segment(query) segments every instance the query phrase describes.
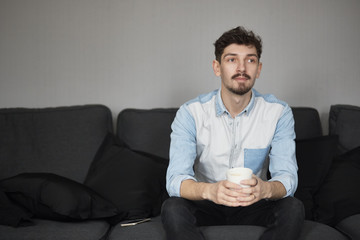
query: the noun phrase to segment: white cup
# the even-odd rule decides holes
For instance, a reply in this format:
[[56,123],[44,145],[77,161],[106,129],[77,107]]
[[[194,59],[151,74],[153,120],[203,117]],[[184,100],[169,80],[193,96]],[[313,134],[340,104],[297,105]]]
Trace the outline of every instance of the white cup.
[[227,173],[227,180],[234,183],[239,184],[239,185],[244,188],[249,187],[251,186],[247,185],[240,184],[241,181],[247,179],[251,179],[252,177],[253,172],[252,169],[243,167],[236,167],[238,168],[233,168],[228,170]]

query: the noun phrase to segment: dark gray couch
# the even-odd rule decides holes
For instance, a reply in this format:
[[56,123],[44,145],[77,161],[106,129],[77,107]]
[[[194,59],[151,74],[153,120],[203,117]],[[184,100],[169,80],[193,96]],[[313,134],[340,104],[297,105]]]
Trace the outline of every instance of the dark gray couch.
[[[113,116],[107,107],[99,105],[78,106],[36,109],[0,109],[0,180],[8,178],[24,172],[47,173],[53,173],[75,181],[80,184],[84,183],[92,163],[98,156],[104,139],[108,134],[113,132]],[[31,226],[21,226],[17,227],[0,225],[0,239],[74,239],[78,240],[105,239],[166,239],[157,208],[157,210],[150,213],[152,220],[135,226],[127,227],[122,227],[118,224],[111,226],[114,221],[107,221],[92,212],[83,219],[51,220],[30,217]],[[178,109],[156,109],[150,110],[126,109],[118,115],[115,135],[121,139],[121,143],[132,150],[150,158],[168,160],[170,125]],[[304,225],[300,238],[305,240],[316,239],[359,239],[360,214],[354,215],[347,216],[335,225],[321,223],[323,219],[319,218],[315,215],[309,215]],[[297,140],[321,137],[322,133],[318,112],[312,108],[293,108],[296,125]],[[201,228],[207,239],[244,239],[249,240],[258,238],[265,229],[257,226],[214,226]],[[305,202],[311,213],[317,206],[313,203],[308,204],[306,197],[308,192],[304,184],[304,194],[299,195]],[[112,182],[108,185],[116,187],[117,182]],[[0,213],[7,214],[6,210],[0,208]],[[333,134],[342,135],[341,131]],[[322,182],[328,181],[323,177]],[[142,200],[147,202],[147,197]],[[91,202],[92,206],[97,202]],[[1,188],[0,183],[0,190],[7,191]]]

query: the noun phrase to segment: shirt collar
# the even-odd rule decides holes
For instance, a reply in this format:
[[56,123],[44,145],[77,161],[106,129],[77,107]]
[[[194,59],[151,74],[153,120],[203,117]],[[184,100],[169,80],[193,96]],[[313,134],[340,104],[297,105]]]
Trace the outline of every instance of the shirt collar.
[[[216,96],[216,115],[219,116],[225,113],[229,115],[231,114],[227,111],[227,110],[222,100],[221,95],[221,89],[219,89]],[[249,103],[245,108],[238,116],[243,115],[241,114],[249,115],[250,111],[254,108],[256,90],[252,89],[252,93],[251,98]]]

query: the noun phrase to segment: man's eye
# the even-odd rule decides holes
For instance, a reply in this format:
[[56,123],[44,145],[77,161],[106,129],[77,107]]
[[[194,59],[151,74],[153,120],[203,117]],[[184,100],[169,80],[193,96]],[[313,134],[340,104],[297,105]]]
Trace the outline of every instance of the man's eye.
[[229,60],[228,58],[228,62],[235,62],[235,59],[234,58],[230,58]]
[[256,63],[256,60],[254,59],[248,59],[247,62],[250,63]]

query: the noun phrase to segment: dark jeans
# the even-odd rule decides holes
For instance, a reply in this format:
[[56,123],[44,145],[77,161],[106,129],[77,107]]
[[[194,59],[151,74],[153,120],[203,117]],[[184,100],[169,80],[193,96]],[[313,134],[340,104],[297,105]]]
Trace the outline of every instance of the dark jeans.
[[301,231],[304,219],[304,210],[302,202],[293,197],[289,197],[275,201],[262,200],[248,207],[228,207],[216,204],[210,201],[192,201],[177,197],[171,197],[163,203],[161,215],[163,224],[168,240],[186,239],[193,240],[204,240],[205,238],[197,226],[230,225],[252,225],[263,226],[267,228],[260,239],[263,240],[274,239],[278,240],[285,239],[297,239]]

